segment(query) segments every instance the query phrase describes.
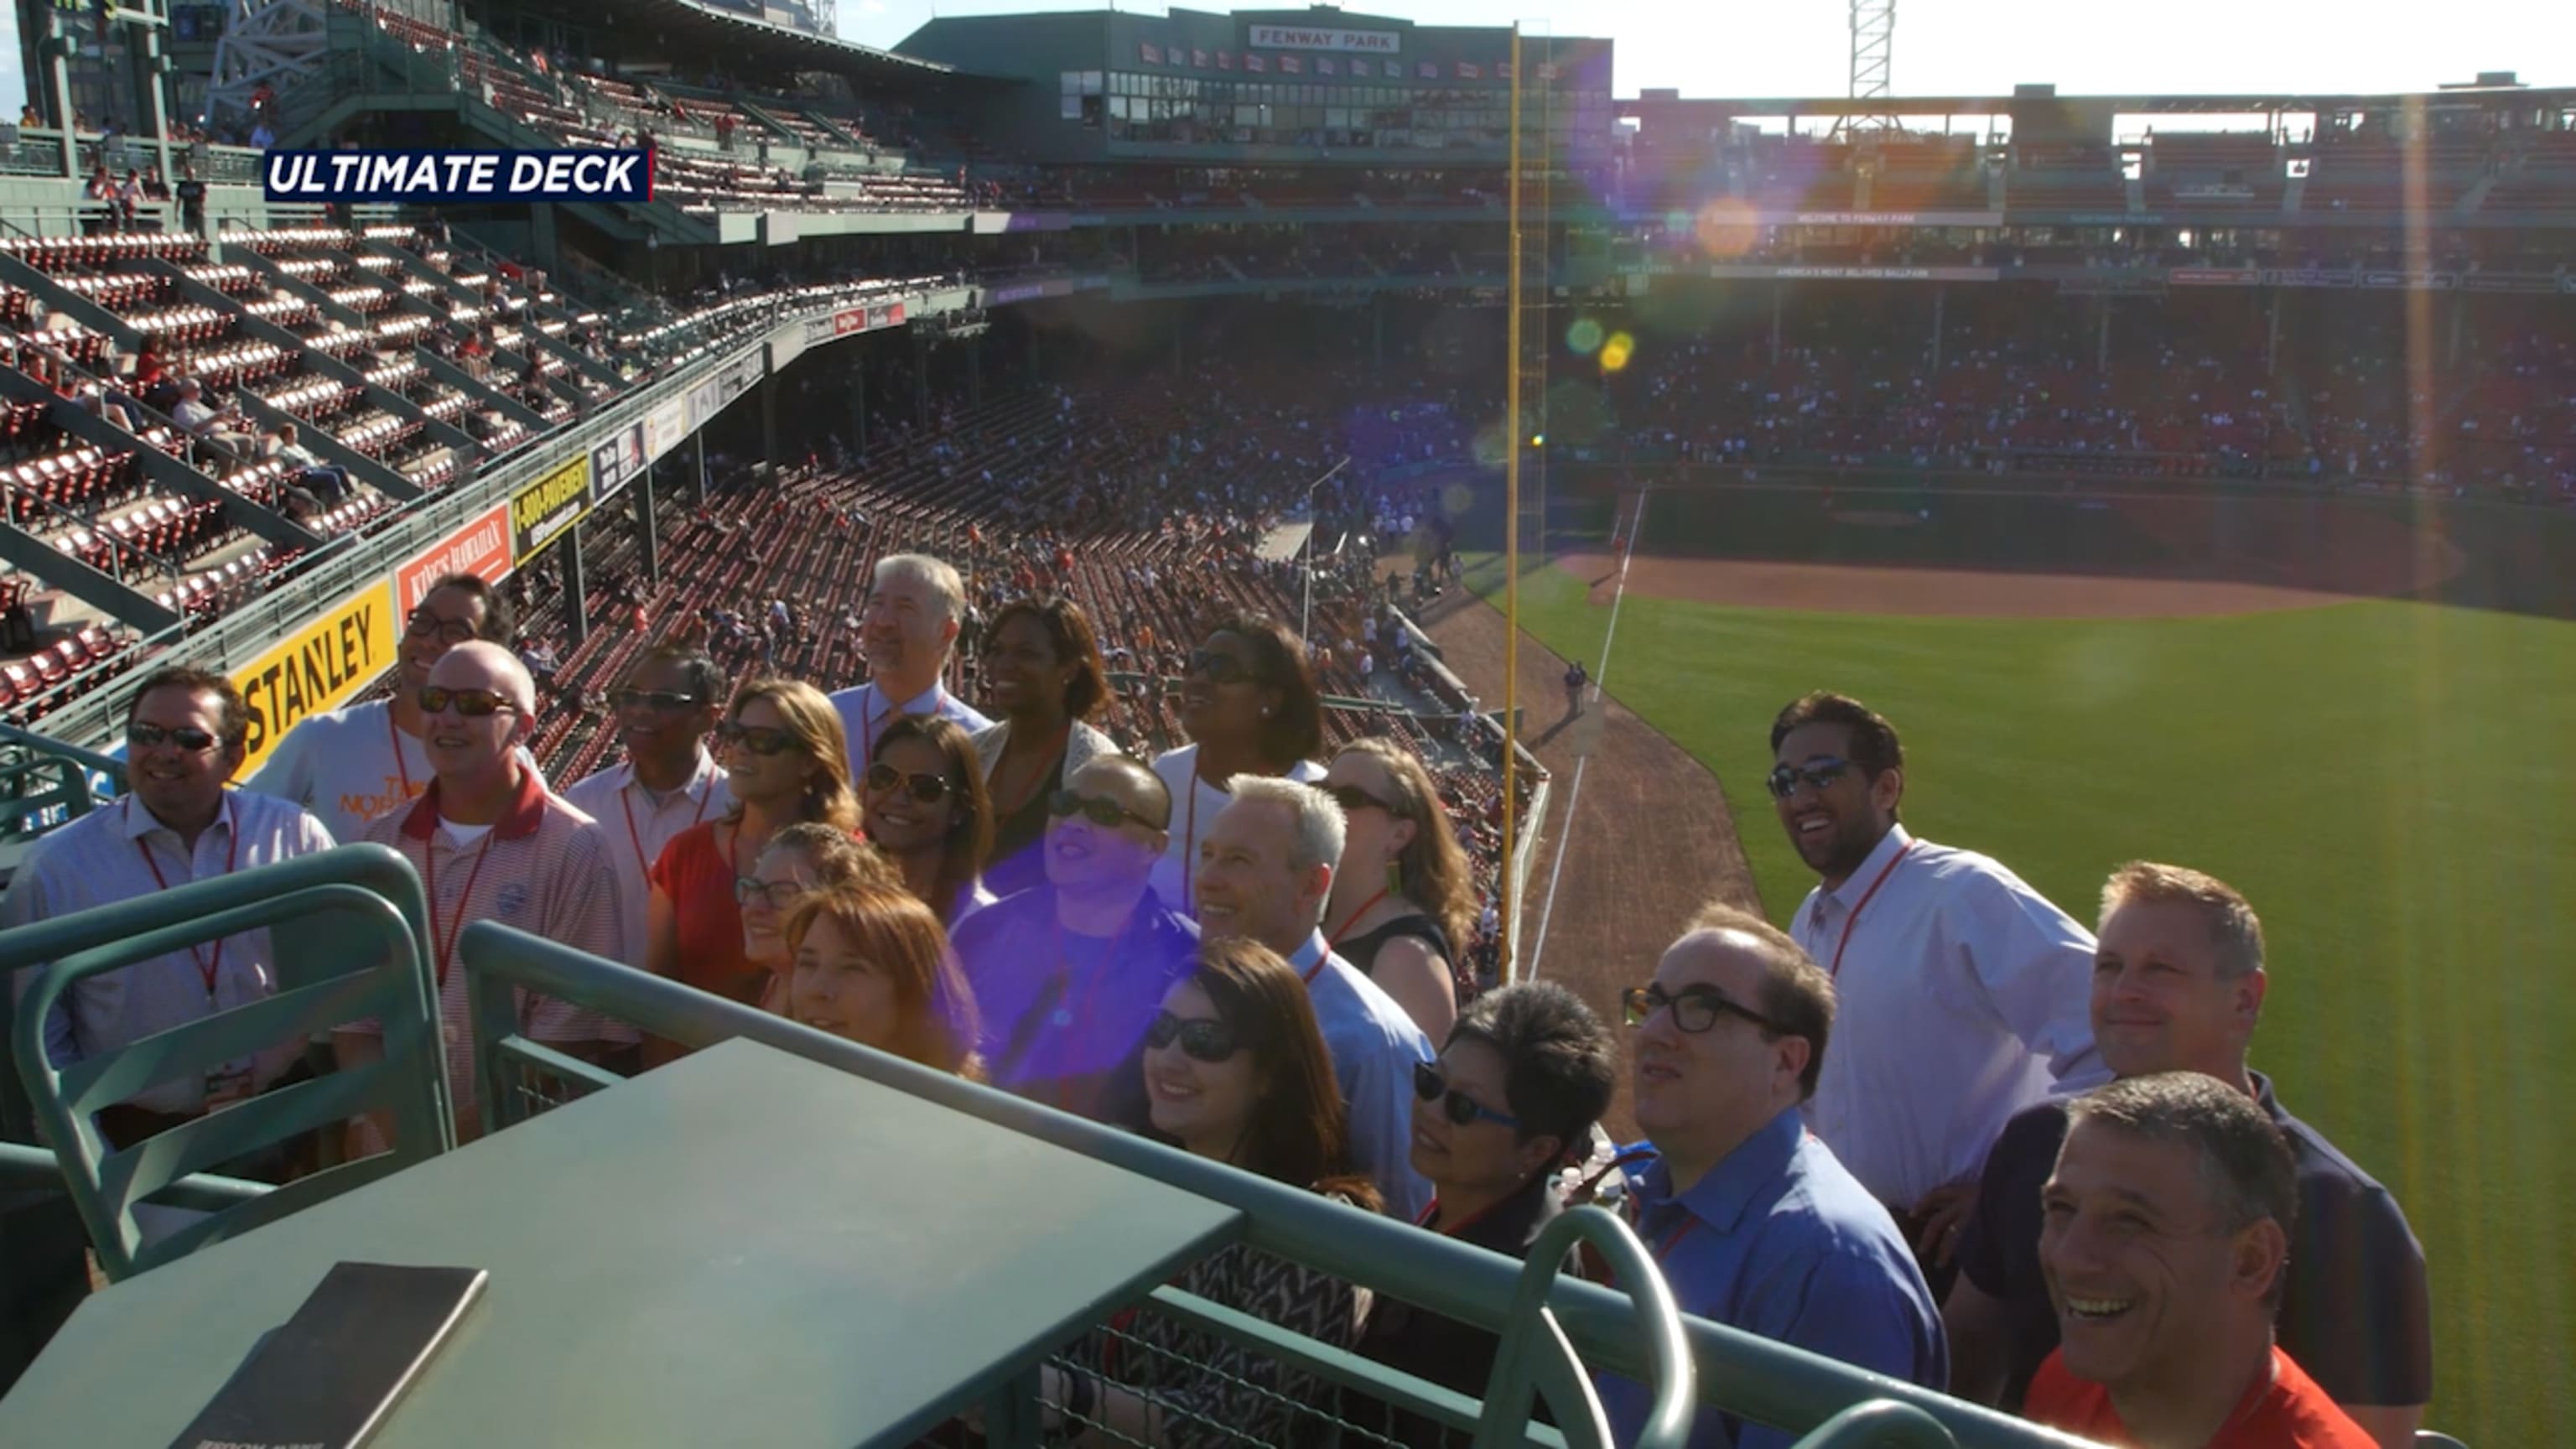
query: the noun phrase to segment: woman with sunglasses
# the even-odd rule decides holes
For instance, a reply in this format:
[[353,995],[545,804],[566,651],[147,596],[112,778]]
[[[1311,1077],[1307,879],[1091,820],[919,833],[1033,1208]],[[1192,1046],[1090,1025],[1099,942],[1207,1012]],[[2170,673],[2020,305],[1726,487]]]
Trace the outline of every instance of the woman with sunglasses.
[[793,961],[782,927],[786,916],[806,894],[864,883],[902,890],[902,878],[876,849],[846,832],[822,822],[802,822],[782,828],[762,849],[750,875],[736,882],[736,895],[743,926],[743,951],[747,963],[768,973],[759,1004],[784,1015],[787,998],[785,983]]
[[1325,773],[1312,759],[1322,747],[1321,700],[1303,645],[1292,631],[1267,615],[1254,613],[1222,618],[1189,655],[1181,691],[1180,721],[1192,742],[1159,756],[1152,766],[1171,792],[1175,810],[1164,861],[1153,879],[1161,898],[1195,915],[1192,881],[1201,836],[1230,799],[1226,782],[1238,774],[1267,775],[1312,783]]
[[[856,827],[859,813],[846,776],[846,748],[837,714],[821,691],[800,681],[761,677],[742,684],[715,736],[735,802],[724,816],[676,834],[653,865],[648,912],[648,970],[744,1003],[759,1000],[770,973],[748,959],[736,882],[748,873],[771,838],[790,825],[813,821],[847,833]],[[657,1047],[649,1056],[668,1060],[670,1049]]]
[[[1544,1227],[1563,1209],[1558,1168],[1590,1150],[1593,1125],[1611,1102],[1616,1080],[1616,1045],[1610,1029],[1572,992],[1552,982],[1528,982],[1486,993],[1460,1014],[1438,1061],[1416,1067],[1411,1163],[1433,1183],[1435,1194],[1419,1225],[1510,1257],[1525,1258]],[[1379,1302],[1359,1351],[1368,1357],[1469,1395],[1482,1394],[1500,1342],[1495,1334],[1394,1300]],[[1469,1437],[1416,1415],[1391,1410],[1384,1432],[1409,1446],[1463,1445]]]
[[1119,752],[1114,740],[1086,722],[1098,716],[1109,695],[1105,666],[1094,630],[1082,610],[1067,598],[1021,598],[1002,606],[984,632],[979,667],[989,706],[1001,715],[1000,721],[974,733],[973,741],[992,799],[995,832],[984,869],[987,886],[999,897],[1044,884],[1046,875],[1039,849],[1048,821],[1047,802],[1089,759]]
[[792,959],[786,1015],[801,1024],[938,1070],[981,1080],[983,1072],[974,1050],[980,1029],[976,1004],[943,930],[926,906],[902,888],[863,882],[807,894],[789,911],[783,928]]
[[1387,991],[1434,1042],[1444,1038],[1458,1015],[1458,953],[1473,923],[1468,865],[1428,771],[1417,757],[1383,739],[1361,739],[1341,748],[1323,783],[1348,819],[1345,845],[1330,887],[1324,918],[1328,947]]
[[994,899],[978,875],[993,833],[990,804],[970,733],[955,722],[935,716],[905,714],[879,732],[864,780],[862,828],[868,839],[898,867],[908,887],[948,927]]
[[[1371,1181],[1351,1171],[1339,1088],[1298,972],[1264,946],[1236,937],[1201,945],[1194,969],[1169,989],[1146,1038],[1143,1071],[1155,1134],[1189,1151],[1374,1213],[1380,1202]],[[1293,1442],[1299,1429],[1314,1429],[1300,1406],[1331,1407],[1334,1391],[1324,1382],[1161,1314],[1144,1313],[1089,1346],[1086,1369],[1043,1368],[1041,1398],[1047,1429],[1093,1424],[1076,1437],[1098,1445],[1207,1446]],[[1367,1312],[1368,1294],[1330,1275],[1234,1244],[1192,1264],[1172,1286],[1340,1349],[1354,1345]]]

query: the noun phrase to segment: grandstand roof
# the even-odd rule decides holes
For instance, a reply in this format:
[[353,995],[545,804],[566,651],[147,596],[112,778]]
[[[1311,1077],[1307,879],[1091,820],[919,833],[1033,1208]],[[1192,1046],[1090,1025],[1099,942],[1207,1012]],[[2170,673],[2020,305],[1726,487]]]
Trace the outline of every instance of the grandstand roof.
[[1614,102],[1622,117],[1671,108],[1741,116],[1841,115],[1892,110],[1899,114],[2002,114],[2033,102],[2108,107],[2127,112],[2187,114],[2224,114],[2270,112],[2323,112],[2382,109],[2417,100],[2436,107],[2501,102],[2549,108],[2576,103],[2576,88],[2458,86],[2404,93],[2352,94],[2271,92],[2195,95],[1912,96],[1860,99],[1844,96],[1748,98],[1682,97],[1670,90],[1652,90]]
[[772,23],[754,14],[737,12],[698,0],[640,0],[634,11],[619,15],[627,24],[602,31],[603,38],[623,30],[631,43],[661,51],[653,59],[676,59],[686,52],[693,59],[728,62],[736,56],[782,70],[821,70],[877,80],[928,79],[990,80],[949,66]]

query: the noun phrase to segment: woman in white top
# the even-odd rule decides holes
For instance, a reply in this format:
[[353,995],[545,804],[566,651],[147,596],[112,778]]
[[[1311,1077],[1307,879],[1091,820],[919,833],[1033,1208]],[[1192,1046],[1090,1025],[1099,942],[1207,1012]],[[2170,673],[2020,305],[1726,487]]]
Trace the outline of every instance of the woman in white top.
[[985,630],[979,665],[987,706],[999,719],[973,735],[991,799],[995,833],[983,870],[987,886],[999,897],[1046,883],[1041,847],[1048,821],[1048,798],[1095,756],[1119,752],[1111,738],[1085,721],[1098,716],[1110,694],[1094,629],[1081,609],[1068,599],[1019,598],[1001,607]]
[[1229,800],[1226,782],[1238,774],[1268,775],[1312,783],[1325,775],[1313,759],[1322,746],[1321,697],[1303,645],[1284,624],[1256,612],[1220,619],[1191,654],[1181,693],[1180,718],[1193,743],[1162,754],[1152,766],[1172,794],[1168,852],[1153,876],[1153,888],[1168,906],[1196,917],[1191,891],[1199,839]]

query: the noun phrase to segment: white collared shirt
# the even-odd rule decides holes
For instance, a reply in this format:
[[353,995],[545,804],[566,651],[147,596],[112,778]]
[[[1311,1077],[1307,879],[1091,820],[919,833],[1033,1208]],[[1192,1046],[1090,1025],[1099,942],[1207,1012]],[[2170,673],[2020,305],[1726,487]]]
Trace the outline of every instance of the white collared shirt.
[[[1232,802],[1230,793],[1201,778],[1197,770],[1197,745],[1189,744],[1164,752],[1150,766],[1168,789],[1172,803],[1166,850],[1150,878],[1157,895],[1182,914],[1195,920],[1197,909],[1193,893],[1199,841],[1207,834],[1217,814]],[[1283,778],[1306,783],[1320,782],[1328,774],[1324,767],[1302,759],[1291,766]]]
[[2111,1078],[2094,1047],[2088,1007],[2095,946],[2091,933],[1990,857],[1914,839],[1898,825],[1840,888],[1810,891],[1791,924],[1791,933],[1817,963],[1835,973],[1839,1004],[1815,1095],[1805,1111],[1811,1128],[1871,1193],[1893,1208],[1908,1209],[1933,1189],[1974,1176],[2009,1117],[2049,1096],[2086,1090]]
[[626,965],[645,970],[648,945],[649,871],[672,839],[698,823],[721,819],[733,806],[727,775],[702,744],[691,779],[656,805],[651,792],[635,781],[631,764],[622,763],[594,773],[565,790],[561,798],[598,822],[610,843],[610,860],[619,880]]
[[[159,890],[331,849],[335,843],[316,817],[284,800],[228,789],[223,814],[197,837],[193,850],[130,795],[41,837],[21,864],[0,908],[0,926],[13,927],[154,894]],[[129,1044],[158,1032],[263,999],[277,988],[269,931],[258,929],[136,963],[80,982],[68,992],[45,1027],[48,1057],[60,1066]],[[158,1083],[130,1100],[149,1110],[183,1115],[203,1109],[206,1088],[202,1076]],[[231,1068],[252,1070],[256,1085],[264,1085],[292,1065],[304,1045],[298,1037]],[[11,985],[14,997],[23,996],[42,968],[30,966]],[[202,972],[211,966],[217,976],[210,996]]]
[[864,777],[875,742],[898,717],[909,714],[931,715],[957,722],[971,734],[987,728],[992,722],[938,685],[912,699],[898,703],[890,702],[874,680],[865,685],[834,693],[829,697],[842,721],[850,760],[850,772],[854,790]]
[[[240,788],[289,801],[313,813],[338,842],[353,843],[363,838],[365,825],[406,805],[425,791],[434,774],[422,740],[399,729],[391,720],[392,700],[377,699],[306,717],[291,728]],[[519,750],[520,764],[544,777],[524,745]]]

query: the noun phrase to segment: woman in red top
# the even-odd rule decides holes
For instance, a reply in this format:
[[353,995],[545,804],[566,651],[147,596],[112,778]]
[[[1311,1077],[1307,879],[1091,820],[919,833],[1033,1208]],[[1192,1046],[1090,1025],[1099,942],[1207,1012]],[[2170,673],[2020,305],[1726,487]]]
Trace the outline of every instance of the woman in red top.
[[745,1003],[758,1000],[770,972],[747,960],[737,887],[771,837],[790,824],[816,820],[847,832],[857,825],[858,810],[847,776],[845,740],[837,713],[819,689],[798,681],[758,678],[744,683],[716,734],[735,803],[726,816],[675,835],[652,868],[648,918],[648,970]]

